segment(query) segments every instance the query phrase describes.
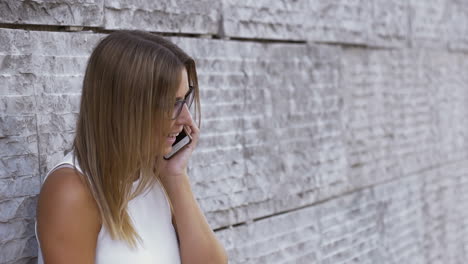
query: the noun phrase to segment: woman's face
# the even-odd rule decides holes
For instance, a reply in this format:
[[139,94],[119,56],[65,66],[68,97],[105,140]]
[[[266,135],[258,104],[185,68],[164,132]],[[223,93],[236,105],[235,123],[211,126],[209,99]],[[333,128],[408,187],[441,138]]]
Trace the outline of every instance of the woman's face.
[[[164,155],[169,153],[172,149],[172,145],[175,141],[176,135],[182,131],[184,125],[188,125],[191,118],[189,110],[186,104],[184,104],[182,109],[180,113],[176,119],[171,121],[171,126],[170,133],[165,139],[165,144]],[[176,94],[176,100],[180,100],[184,99],[185,95],[188,93],[189,89],[188,76],[185,67],[181,72],[181,82],[179,85],[178,90]]]

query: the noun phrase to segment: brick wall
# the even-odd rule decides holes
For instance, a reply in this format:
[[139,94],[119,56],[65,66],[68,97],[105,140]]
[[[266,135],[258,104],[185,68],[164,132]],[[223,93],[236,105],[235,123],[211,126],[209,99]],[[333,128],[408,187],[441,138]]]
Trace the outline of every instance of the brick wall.
[[63,157],[73,138],[85,65],[94,45],[109,32],[121,29],[140,29],[164,34],[194,57],[198,66],[202,103],[202,135],[190,165],[190,175],[194,192],[211,225],[227,249],[231,263],[460,263],[468,262],[468,2],[459,0],[340,0],[254,1],[212,0],[194,1],[66,0],[48,1],[0,0],[0,264],[37,263],[37,246],[34,235],[34,220],[37,197],[44,174]]

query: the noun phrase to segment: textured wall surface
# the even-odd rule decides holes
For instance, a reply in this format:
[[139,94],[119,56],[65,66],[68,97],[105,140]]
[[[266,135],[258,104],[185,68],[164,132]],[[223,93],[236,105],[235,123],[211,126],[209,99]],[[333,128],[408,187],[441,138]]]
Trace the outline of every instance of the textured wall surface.
[[231,263],[413,263],[468,263],[468,0],[333,0],[261,1],[205,0],[201,1],[59,0],[52,1],[0,0],[0,264],[37,263],[37,247],[34,234],[35,207],[42,180],[48,170],[63,157],[73,138],[85,65],[94,45],[108,33],[120,29],[139,29],[164,34],[194,57],[197,62],[202,101],[202,134],[189,171],[194,192],[211,225],[227,249]]

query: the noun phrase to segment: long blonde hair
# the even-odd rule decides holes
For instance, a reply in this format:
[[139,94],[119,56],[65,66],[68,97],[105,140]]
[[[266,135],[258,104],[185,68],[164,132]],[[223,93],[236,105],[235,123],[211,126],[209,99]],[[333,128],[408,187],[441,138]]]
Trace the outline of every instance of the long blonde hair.
[[[130,246],[135,247],[137,240],[142,241],[132,223],[127,210],[129,201],[150,188],[160,177],[161,157],[164,146],[164,139],[170,131],[170,121],[168,117],[173,109],[177,90],[181,81],[180,75],[184,66],[188,74],[189,83],[194,86],[195,98],[195,119],[200,120],[200,106],[197,74],[194,60],[173,43],[159,36],[141,31],[119,31],[110,34],[100,41],[90,56],[84,78],[79,117],[77,121],[76,134],[72,148],[77,162],[82,170],[87,184],[100,210],[102,223],[108,230],[112,238],[126,241]],[[132,192],[133,182],[139,177],[137,188]]]

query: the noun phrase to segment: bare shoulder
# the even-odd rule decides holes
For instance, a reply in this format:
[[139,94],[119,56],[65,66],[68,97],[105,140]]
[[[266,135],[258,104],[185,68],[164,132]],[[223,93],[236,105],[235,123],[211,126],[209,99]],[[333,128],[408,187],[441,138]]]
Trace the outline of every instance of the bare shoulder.
[[39,197],[37,209],[37,226],[38,236],[45,263],[94,263],[95,252],[97,239],[101,226],[100,214],[96,203],[90,191],[77,172],[70,168],[60,168],[53,172],[47,179],[42,187]]

